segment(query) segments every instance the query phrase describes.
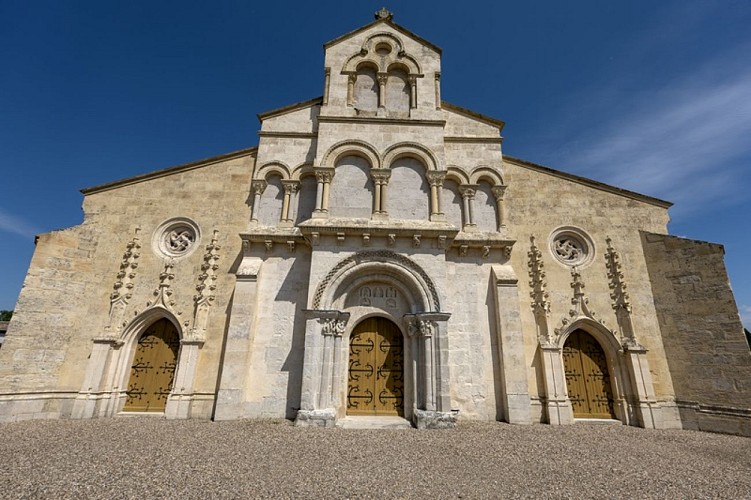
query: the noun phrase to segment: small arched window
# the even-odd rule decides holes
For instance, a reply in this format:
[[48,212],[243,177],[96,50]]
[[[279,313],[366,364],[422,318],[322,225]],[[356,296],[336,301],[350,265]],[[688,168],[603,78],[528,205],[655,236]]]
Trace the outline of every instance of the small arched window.
[[400,112],[408,112],[410,108],[410,87],[407,72],[400,68],[397,68],[389,70],[388,79],[386,85],[386,98],[385,100],[387,109]]
[[376,111],[378,107],[378,97],[379,87],[377,77],[377,72],[375,68],[368,65],[358,67],[356,77],[354,91],[354,107],[360,110],[372,111]]

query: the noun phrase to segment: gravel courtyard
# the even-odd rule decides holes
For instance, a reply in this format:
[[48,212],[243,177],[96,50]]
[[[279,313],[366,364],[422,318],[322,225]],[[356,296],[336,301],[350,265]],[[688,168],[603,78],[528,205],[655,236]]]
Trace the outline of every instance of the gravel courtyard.
[[463,423],[458,429],[434,431],[400,430],[356,430],[295,428],[287,422],[242,422],[168,421],[156,418],[122,418],[84,421],[29,421],[0,425],[0,497],[7,498],[494,498],[506,497],[631,498],[702,497],[751,498],[751,438],[684,431],[654,431],[621,426],[578,425],[557,428],[545,425],[516,426],[500,423]]

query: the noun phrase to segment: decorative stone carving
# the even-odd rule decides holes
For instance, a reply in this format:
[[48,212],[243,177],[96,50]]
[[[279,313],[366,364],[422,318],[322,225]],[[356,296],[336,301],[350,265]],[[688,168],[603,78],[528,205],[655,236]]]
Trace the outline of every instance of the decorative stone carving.
[[612,240],[608,236],[606,240],[607,246],[607,250],[605,255],[606,265],[608,271],[609,287],[612,291],[610,295],[613,302],[612,307],[615,312],[617,321],[623,337],[622,341],[624,346],[632,350],[636,350],[643,347],[636,341],[631,318],[632,309],[630,299],[622,270],[622,266],[619,253],[612,246]]
[[416,318],[414,320],[408,323],[408,335],[411,336],[432,337],[438,325],[433,321]]
[[321,331],[323,335],[331,335],[339,337],[343,334],[346,328],[347,319],[340,315],[335,318],[323,318],[320,320],[322,325],[322,329]]
[[469,247],[468,245],[460,245],[459,248],[459,255],[462,256],[462,257],[467,256]]
[[267,253],[271,253],[273,250],[273,240],[265,240],[264,243],[265,249]]
[[376,251],[368,251],[360,252],[342,260],[333,267],[321,281],[318,285],[314,294],[312,304],[314,309],[320,309],[322,296],[336,274],[345,267],[371,261],[394,262],[408,269],[420,277],[425,283],[428,289],[436,311],[440,311],[440,301],[434,284],[426,272],[419,266],[410,259],[404,256],[388,250],[380,250]]
[[126,245],[126,249],[123,255],[110,298],[110,307],[108,323],[105,329],[108,337],[118,335],[127,322],[123,322],[125,310],[132,295],[132,290],[134,286],[133,281],[136,275],[136,270],[141,247],[139,235],[140,231],[140,227],[136,227],[134,231],[134,236]]
[[548,316],[550,312],[549,294],[546,289],[544,265],[542,258],[542,253],[536,245],[534,236],[530,236],[531,246],[528,255],[529,260],[528,264],[530,280],[529,285],[531,289],[530,296],[532,300],[531,305],[536,320],[538,335],[538,340],[542,346],[547,346],[551,344],[551,340],[549,336],[548,321]]
[[260,179],[261,180],[256,179],[258,180],[253,180],[251,183],[251,190],[254,194],[261,195],[262,195],[265,190],[266,189],[268,184],[266,180]]
[[594,311],[591,310],[588,305],[589,301],[584,292],[585,285],[581,278],[581,274],[575,265],[571,270],[572,280],[570,284],[573,291],[573,297],[571,302],[574,307],[569,310],[568,316],[561,319],[559,327],[554,330],[556,335],[560,336],[567,325],[579,318],[588,318],[601,324],[615,336],[616,333],[605,325],[604,321],[598,318]]
[[182,217],[167,220],[160,225],[155,231],[152,240],[152,245],[156,254],[168,258],[180,258],[185,256],[192,252],[198,242],[200,235],[200,231],[196,223],[190,219]]
[[219,259],[219,251],[221,248],[218,244],[218,231],[214,230],[211,242],[206,246],[206,250],[201,267],[201,273],[198,277],[197,293],[194,297],[194,307],[193,326],[190,332],[191,339],[201,341],[205,338],[210,308],[215,299],[216,282],[217,278],[216,272],[219,267],[217,263]]
[[387,245],[391,247],[395,246],[396,238],[396,234],[388,234],[387,237]]
[[371,238],[369,233],[363,233],[362,237],[363,245],[364,246],[370,246],[371,242]]
[[419,248],[421,245],[421,235],[419,234],[414,234],[412,240],[412,246],[415,248]]
[[290,253],[294,253],[295,249],[295,241],[293,240],[288,240],[286,243],[288,248],[288,252]]
[[393,17],[393,13],[388,10],[384,7],[383,6],[380,10],[376,11],[374,15],[376,20],[385,19],[391,20]]
[[174,265],[174,259],[169,259],[165,262],[163,271],[159,275],[159,279],[160,283],[153,293],[155,297],[154,301],[147,302],[147,307],[162,306],[171,310],[175,303],[175,301],[171,298],[173,293],[171,289],[171,283],[175,276],[173,271]]
[[564,227],[556,229],[551,235],[550,240],[550,249],[552,254],[558,261],[567,266],[572,267],[581,267],[590,263],[593,257],[593,244],[591,239],[585,232],[580,229],[572,227]]
[[482,246],[482,253],[481,255],[483,259],[484,259],[488,258],[490,253],[491,247],[487,245],[483,245],[485,246]]
[[361,287],[357,294],[359,306],[374,307],[384,309],[396,309],[398,305],[399,293],[396,288],[386,285],[367,285]]

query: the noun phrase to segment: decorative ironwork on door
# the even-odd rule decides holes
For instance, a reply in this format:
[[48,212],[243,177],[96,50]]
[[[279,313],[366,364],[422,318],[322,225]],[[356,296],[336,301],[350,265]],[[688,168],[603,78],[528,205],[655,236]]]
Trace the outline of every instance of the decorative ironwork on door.
[[403,394],[404,390],[404,376],[403,363],[404,359],[403,338],[397,326],[392,322],[384,318],[369,318],[358,324],[350,338],[347,407],[347,415],[394,415],[403,416],[404,412]]
[[156,412],[164,412],[166,405],[167,399],[171,391],[176,367],[179,348],[179,337],[175,327],[168,319],[161,319],[153,324],[143,333],[139,339],[134,357],[128,384],[127,396],[124,411]]
[[563,349],[563,358],[568,394],[572,404],[574,417],[579,418],[615,418],[613,394],[605,354],[599,343],[589,334],[581,330],[576,330],[567,339]]

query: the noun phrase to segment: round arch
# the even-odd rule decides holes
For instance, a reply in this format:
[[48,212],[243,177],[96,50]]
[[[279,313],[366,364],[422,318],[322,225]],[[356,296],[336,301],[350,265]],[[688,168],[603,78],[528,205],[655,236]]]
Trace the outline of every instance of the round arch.
[[350,140],[339,142],[330,147],[324,155],[320,166],[325,167],[334,168],[339,160],[345,156],[352,155],[361,157],[365,159],[369,162],[372,169],[376,169],[380,168],[381,162],[380,157],[376,149],[365,141]]
[[256,171],[255,180],[265,180],[270,176],[276,174],[280,176],[283,180],[287,180],[291,179],[290,168],[285,164],[278,161],[271,161],[273,162],[268,162],[263,165]]
[[373,280],[374,275],[380,276],[382,281],[400,282],[399,288],[409,292],[404,295],[410,297],[415,308],[423,310],[417,312],[432,311],[440,311],[440,303],[437,291],[433,282],[421,267],[408,258],[389,251],[374,251],[358,253],[340,261],[321,281],[316,289],[312,303],[312,309],[332,309],[335,301],[368,280]]
[[485,179],[491,186],[502,186],[504,183],[501,174],[497,170],[490,167],[481,165],[472,170],[470,174],[470,184],[478,184]]
[[446,179],[455,181],[458,185],[464,185],[471,184],[469,177],[464,170],[457,166],[453,165],[449,165],[447,168],[447,172]]
[[312,163],[304,163],[294,168],[291,175],[291,179],[299,181],[304,177],[310,175],[315,175]]
[[426,147],[417,143],[411,143],[405,142],[396,144],[388,148],[383,156],[383,162],[384,168],[391,168],[392,163],[402,157],[410,157],[419,160],[427,170],[438,170],[438,163],[432,151]]

